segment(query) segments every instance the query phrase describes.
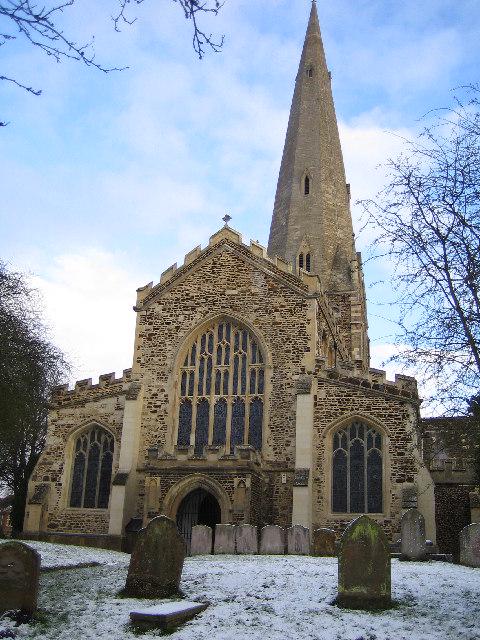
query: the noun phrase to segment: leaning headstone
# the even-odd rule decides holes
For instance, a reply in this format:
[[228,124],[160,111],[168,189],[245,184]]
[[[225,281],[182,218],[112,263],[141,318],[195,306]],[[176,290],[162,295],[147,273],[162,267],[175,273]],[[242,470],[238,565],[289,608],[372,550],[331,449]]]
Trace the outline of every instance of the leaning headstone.
[[164,516],[158,516],[150,521],[146,528],[140,530],[131,556],[124,594],[132,597],[149,598],[166,598],[181,595],[179,587],[185,554],[185,543],[174,521]]
[[236,550],[237,554],[258,554],[258,540],[257,527],[249,524],[243,524],[241,525],[237,525],[236,530]]
[[236,526],[231,524],[217,524],[215,530],[214,554],[235,554],[235,534]]
[[192,556],[199,555],[207,555],[212,554],[212,531],[211,527],[204,525],[196,525],[192,527],[191,540],[191,548],[190,552]]
[[261,530],[260,554],[266,554],[279,555],[285,553],[285,531],[282,527],[275,525],[266,525]]
[[338,591],[337,604],[346,608],[363,609],[388,608],[391,604],[391,564],[389,543],[383,530],[375,521],[364,515],[351,522],[345,531],[340,541],[338,567]]
[[26,614],[31,615],[35,612],[37,606],[40,566],[41,562],[39,554],[26,544],[16,541],[10,541],[0,545],[0,613],[10,610],[20,610]]
[[463,565],[476,568],[480,567],[480,523],[474,523],[463,528],[460,533],[460,563]]
[[332,557],[336,555],[336,534],[334,530],[326,528],[318,528],[313,531],[311,549],[311,555],[316,556],[323,556]]
[[297,555],[308,555],[310,552],[310,534],[309,529],[297,524],[287,529],[287,544],[288,554]]
[[427,552],[427,544],[425,530],[425,521],[423,515],[416,509],[412,508],[404,513],[401,520],[401,540],[400,547],[401,559],[406,560],[422,560],[426,558]]

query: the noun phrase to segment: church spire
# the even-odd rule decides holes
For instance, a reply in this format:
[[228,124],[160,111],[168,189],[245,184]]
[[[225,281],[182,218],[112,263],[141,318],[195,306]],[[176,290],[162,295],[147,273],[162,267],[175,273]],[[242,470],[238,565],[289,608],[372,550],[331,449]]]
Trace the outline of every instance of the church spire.
[[331,88],[331,78],[327,67],[315,2],[313,2],[295,86],[276,194],[268,248],[270,256],[276,255],[305,268],[308,255],[310,270],[320,276],[325,289],[338,291],[352,288],[351,275],[351,261],[354,257],[352,220],[349,208],[349,197]]

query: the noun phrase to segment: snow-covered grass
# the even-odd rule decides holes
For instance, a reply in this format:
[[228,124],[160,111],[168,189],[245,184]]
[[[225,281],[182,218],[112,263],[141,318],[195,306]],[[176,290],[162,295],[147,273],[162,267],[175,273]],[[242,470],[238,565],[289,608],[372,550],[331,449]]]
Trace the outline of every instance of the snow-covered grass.
[[[392,610],[374,613],[344,610],[330,604],[336,595],[337,559],[287,556],[210,556],[185,559],[181,588],[189,600],[212,602],[207,610],[171,634],[177,640],[366,640],[478,640],[480,636],[480,570],[438,562],[416,563],[392,562],[393,596],[397,604]],[[138,633],[129,626],[129,611],[161,602],[121,598],[117,594],[125,583],[129,555],[52,544],[48,553],[40,543],[31,543],[43,553],[58,558],[58,564],[65,564],[65,559],[77,553],[81,561],[102,561],[102,566],[43,573],[41,577],[40,618],[35,624],[16,627],[9,621],[0,621],[0,630],[13,629],[18,637],[48,640],[81,640],[85,639],[126,640],[138,638]],[[146,639],[161,636],[157,629],[141,636]]]
[[[52,544],[47,542],[32,541],[28,540],[23,542],[36,550],[41,555],[41,568],[52,569],[58,567],[72,567],[88,563],[95,562],[99,564],[114,564],[124,560],[128,564],[130,556],[126,554],[108,550],[104,550],[93,548],[56,544]],[[0,544],[9,541],[5,539],[0,539]]]

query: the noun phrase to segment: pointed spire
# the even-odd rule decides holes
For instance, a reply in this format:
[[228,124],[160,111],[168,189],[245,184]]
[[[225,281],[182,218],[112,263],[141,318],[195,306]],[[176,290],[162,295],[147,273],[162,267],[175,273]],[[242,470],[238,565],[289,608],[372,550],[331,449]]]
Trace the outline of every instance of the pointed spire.
[[332,290],[343,290],[352,288],[350,265],[354,254],[352,239],[353,232],[343,160],[331,88],[331,78],[327,66],[317,12],[316,3],[312,2],[309,20],[295,86],[276,194],[268,248],[270,256],[277,255],[290,262],[299,263],[300,248],[307,245],[310,249],[310,259],[311,271],[320,275],[324,288]]

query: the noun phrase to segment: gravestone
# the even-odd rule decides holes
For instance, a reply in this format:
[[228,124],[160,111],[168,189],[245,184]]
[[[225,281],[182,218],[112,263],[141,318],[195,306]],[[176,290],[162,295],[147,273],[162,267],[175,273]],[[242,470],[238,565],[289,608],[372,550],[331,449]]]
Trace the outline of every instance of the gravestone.
[[212,531],[211,527],[204,525],[196,525],[192,527],[191,542],[191,548],[190,552],[192,556],[199,555],[207,555],[212,554]]
[[309,529],[297,524],[287,529],[287,544],[288,554],[297,555],[308,555],[310,552],[310,534]]
[[412,508],[404,513],[401,520],[401,540],[400,547],[401,559],[406,560],[425,560],[427,553],[427,544],[425,530],[425,521],[423,515],[416,509]]
[[236,550],[237,554],[258,554],[258,540],[257,527],[249,524],[243,524],[241,525],[237,525],[236,530]]
[[391,564],[389,543],[383,530],[375,521],[364,515],[351,522],[345,531],[340,541],[338,567],[338,591],[337,604],[346,608],[363,609],[388,608],[391,604]]
[[231,524],[217,524],[215,530],[214,554],[235,554],[235,534],[236,526]]
[[260,554],[266,554],[279,555],[285,553],[285,530],[281,527],[277,525],[266,525],[261,530]]
[[209,606],[208,603],[189,602],[185,602],[174,601],[176,602],[163,603],[144,609],[137,610],[130,612],[130,617],[132,622],[140,626],[146,625],[147,627],[160,627],[161,629],[170,630],[184,623],[203,611]]
[[40,566],[40,556],[34,549],[23,543],[16,541],[10,541],[0,545],[0,613],[10,610],[19,610],[31,616],[37,608]]
[[319,528],[314,530],[312,535],[311,554],[313,556],[323,556],[332,557],[336,555],[336,534],[334,530],[326,528]]
[[174,521],[165,516],[158,516],[150,521],[146,528],[140,530],[131,556],[124,594],[132,597],[149,598],[166,598],[181,595],[179,587],[185,554],[185,541],[178,531]]
[[474,523],[463,528],[460,533],[460,563],[463,565],[476,568],[480,567],[480,523]]

